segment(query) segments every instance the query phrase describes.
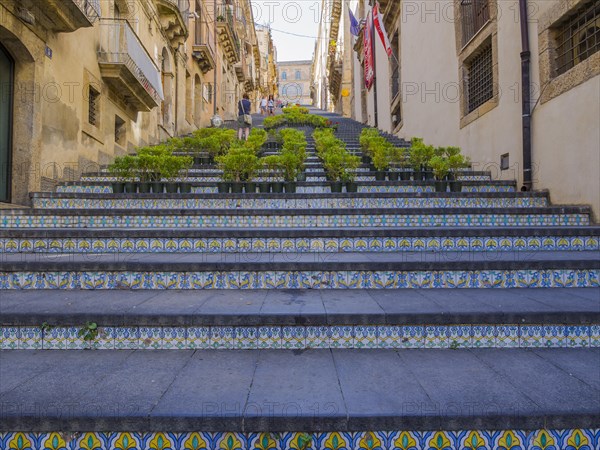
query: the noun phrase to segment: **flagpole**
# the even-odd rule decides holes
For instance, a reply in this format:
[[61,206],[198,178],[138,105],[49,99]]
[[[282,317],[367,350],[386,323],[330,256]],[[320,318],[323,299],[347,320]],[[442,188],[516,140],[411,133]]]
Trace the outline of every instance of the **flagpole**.
[[377,87],[376,62],[376,48],[375,29],[374,8],[376,0],[371,0],[372,4],[371,16],[372,22],[371,26],[372,26],[371,30],[372,36],[370,37],[372,41],[373,67],[374,79],[373,77],[374,95],[374,127],[378,129],[378,110]]

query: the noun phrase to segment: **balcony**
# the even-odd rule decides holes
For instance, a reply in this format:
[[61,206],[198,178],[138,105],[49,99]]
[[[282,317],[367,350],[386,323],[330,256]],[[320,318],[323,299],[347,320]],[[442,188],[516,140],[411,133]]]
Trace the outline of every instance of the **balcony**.
[[246,81],[245,82],[245,87],[247,91],[251,91],[254,90],[257,85],[257,81],[255,76],[255,72],[252,64],[248,64],[247,67],[245,77]]
[[329,84],[330,92],[333,98],[337,99],[339,95],[342,82],[343,58],[342,54],[339,50],[330,58],[329,68]]
[[239,82],[243,84],[246,80],[248,71],[247,68],[246,56],[244,52],[241,52],[241,57],[239,62],[234,65],[235,72]]
[[152,59],[127,21],[115,19],[100,19],[100,43],[98,53],[98,60],[102,78],[110,86],[113,91],[122,97],[124,101],[137,111],[149,111],[158,106],[163,99],[162,85],[159,71]]
[[179,44],[183,44],[187,38],[188,34],[188,17],[190,6],[189,0],[155,0],[156,5],[159,13],[160,21],[161,25],[173,47],[177,47]]
[[23,0],[18,3],[18,7],[33,14],[38,22],[47,29],[56,32],[72,32],[78,29],[92,26],[101,15],[100,0]]
[[233,6],[223,4],[218,6],[217,11],[217,28],[220,42],[224,50],[225,56],[230,64],[234,64],[240,62],[240,46],[237,34],[235,30],[235,23],[233,13]]
[[338,35],[339,31],[341,14],[342,10],[342,0],[333,0],[332,5],[331,15],[330,22],[330,42],[332,41],[336,42],[338,39]]
[[195,25],[195,33],[194,42],[192,48],[192,56],[196,61],[201,71],[205,74],[209,71],[215,69],[215,47],[214,36],[212,31],[206,22],[201,22],[198,18]]

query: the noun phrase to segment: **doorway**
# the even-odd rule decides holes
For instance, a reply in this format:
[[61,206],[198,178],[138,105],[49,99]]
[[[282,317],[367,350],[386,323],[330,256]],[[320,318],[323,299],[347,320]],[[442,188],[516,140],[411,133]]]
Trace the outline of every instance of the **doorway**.
[[14,61],[2,45],[0,45],[0,201],[5,202],[10,202],[10,192],[11,156],[12,150],[11,146],[12,126],[12,100],[14,84]]

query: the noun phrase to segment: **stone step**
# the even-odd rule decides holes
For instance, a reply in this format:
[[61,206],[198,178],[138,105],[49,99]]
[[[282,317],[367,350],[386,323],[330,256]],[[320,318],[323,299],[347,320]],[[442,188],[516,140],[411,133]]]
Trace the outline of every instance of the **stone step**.
[[[240,292],[234,295],[230,292],[148,291],[88,291],[4,292],[0,301],[0,349],[56,350],[97,349],[222,349],[395,348],[571,348],[600,346],[600,289],[541,289],[464,290],[449,292],[405,290],[392,291],[368,290],[342,291],[338,290],[320,291],[315,290],[277,291],[259,290]],[[77,333],[90,322],[98,326],[98,334],[88,341]]]
[[233,253],[262,252],[431,252],[454,251],[474,252],[537,251],[559,250],[574,251],[599,249],[600,227],[588,227],[524,228],[397,228],[289,229],[155,229],[38,229],[0,230],[0,253],[38,252],[59,253],[144,253],[151,252],[180,253],[229,252]]
[[[388,432],[369,435],[368,442],[379,447],[389,438],[412,445],[422,435],[433,448],[451,447],[451,438],[466,439],[458,430],[477,430],[475,441],[486,436],[490,447],[525,445],[531,435],[516,430],[546,430],[545,442],[559,442],[559,436],[571,435],[578,428],[578,441],[597,446],[598,403],[600,371],[600,349],[533,349],[381,350],[335,349],[298,351],[274,350],[246,351],[241,350],[119,351],[86,352],[62,351],[1,351],[3,411],[0,430],[43,433],[29,436],[40,440],[56,430],[97,434],[83,435],[94,447],[115,448],[109,444],[117,435],[109,435],[106,430],[122,432],[134,441],[154,438],[160,445],[183,449],[172,439],[192,439],[192,431],[197,432],[195,448],[255,448],[242,444],[243,434],[221,434],[223,430],[235,433],[267,432],[263,437],[271,449],[269,439],[284,439],[278,433],[303,431],[315,434],[317,448],[361,448],[351,441],[357,431]],[[56,434],[55,443],[65,434]],[[129,436],[126,432],[144,433]],[[414,435],[418,431],[431,433]]]
[[371,289],[423,288],[428,289],[481,288],[600,287],[600,262],[598,251],[547,251],[528,253],[501,252],[493,254],[465,252],[417,253],[248,253],[244,254],[216,253],[192,254],[188,253],[112,254],[71,254],[9,253],[2,254],[2,271],[0,275],[0,289],[193,289]]
[[1,210],[0,228],[208,228],[271,228],[284,227],[299,228],[326,227],[330,228],[351,227],[457,227],[472,226],[477,227],[586,226],[590,224],[590,207],[551,207],[540,208],[446,208],[430,212],[427,208],[359,209],[258,209],[254,210],[244,209],[229,210],[225,209],[187,210],[156,209],[148,210],[118,209],[59,209]]
[[[391,193],[414,192],[435,192],[434,182],[416,181],[369,181],[367,182],[357,182],[359,193]],[[474,180],[476,181],[462,181],[462,193],[471,192],[515,192],[517,184],[513,181]],[[57,186],[56,191],[61,192],[90,193],[112,193],[111,183],[107,181],[89,182],[65,182]],[[297,193],[331,193],[330,185],[322,181],[297,182]],[[217,180],[210,182],[191,181],[192,193],[217,193]],[[291,195],[286,193],[281,195]]]
[[535,207],[539,208],[548,206],[548,192],[524,193],[520,192],[504,193],[415,193],[387,194],[382,193],[332,194],[299,194],[283,196],[276,194],[123,194],[49,193],[31,193],[32,207],[42,209],[159,209],[248,209],[274,209],[331,208],[341,209],[352,208],[423,208],[474,207],[489,208],[516,207],[520,208]]

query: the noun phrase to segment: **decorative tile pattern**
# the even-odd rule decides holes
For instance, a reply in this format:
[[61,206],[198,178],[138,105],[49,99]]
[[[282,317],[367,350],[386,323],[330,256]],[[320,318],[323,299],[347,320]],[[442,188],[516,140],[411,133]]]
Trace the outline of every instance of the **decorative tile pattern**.
[[557,348],[600,347],[600,325],[565,326],[561,325],[523,325],[513,324],[487,325],[343,325],[321,326],[197,327],[99,327],[98,335],[89,342],[78,335],[81,327],[52,327],[43,331],[36,327],[5,327],[0,330],[0,348],[5,350],[28,349],[151,349],[282,349],[335,348],[473,348],[494,347],[499,348],[538,347]]
[[[48,283],[44,273],[30,272],[0,273],[0,289],[9,290],[34,289],[179,289],[187,290],[202,289],[293,289],[303,288],[324,289],[395,289],[412,288],[431,289],[454,288],[522,288],[567,287],[600,287],[600,269],[578,270],[561,269],[559,270],[501,270],[406,272],[398,271],[376,272],[354,271],[309,272],[287,271],[245,272],[241,271],[219,272],[133,272],[124,271],[116,273],[104,272],[61,272],[53,275],[61,280],[60,284]],[[565,284],[563,280],[569,278],[574,279],[572,283]]]
[[[549,235],[542,238],[515,237],[509,236],[472,238],[456,237],[420,237],[416,238],[394,237],[357,237],[353,238],[341,237],[273,238],[206,238],[202,237],[186,238],[95,238],[0,238],[0,253],[36,252],[42,253],[195,253],[299,252],[303,253],[318,252],[332,253],[345,252],[398,252],[443,251],[466,252],[491,251],[554,251],[558,250],[571,251],[596,251],[600,249],[600,241],[597,237],[574,236],[555,236]],[[64,280],[58,279],[50,274],[46,274],[47,279],[43,283],[55,287],[67,287]],[[561,283],[566,285],[578,282],[573,276],[559,279]]]
[[250,196],[239,198],[193,198],[189,199],[167,198],[138,198],[134,197],[122,198],[62,198],[58,197],[50,198],[33,197],[33,208],[40,209],[131,209],[154,210],[193,209],[272,209],[280,210],[291,209],[357,209],[380,208],[450,208],[454,207],[473,208],[507,208],[514,207],[523,208],[548,206],[547,197],[496,197],[492,198],[474,197],[435,197],[431,198],[419,197],[345,198],[301,198],[286,196],[275,198],[254,198]]
[[66,448],[74,450],[96,449],[101,450],[116,449],[120,450],[135,449],[143,450],[170,449],[176,450],[191,449],[221,450],[248,449],[277,450],[306,448],[315,450],[364,449],[399,450],[467,449],[488,450],[500,448],[516,450],[565,449],[581,450],[599,448],[600,429],[566,429],[550,430],[541,429],[532,431],[512,430],[400,431],[319,432],[315,433],[295,432],[271,433],[213,432],[190,432],[182,433],[160,432],[139,433],[135,432],[88,432],[71,434],[55,432],[0,432],[0,447],[9,450],[31,449],[36,450]]

